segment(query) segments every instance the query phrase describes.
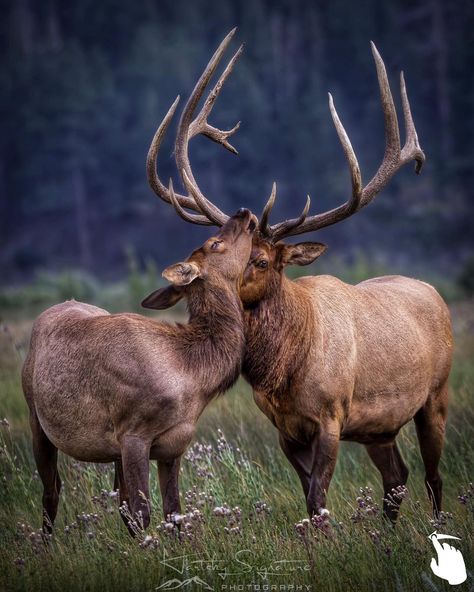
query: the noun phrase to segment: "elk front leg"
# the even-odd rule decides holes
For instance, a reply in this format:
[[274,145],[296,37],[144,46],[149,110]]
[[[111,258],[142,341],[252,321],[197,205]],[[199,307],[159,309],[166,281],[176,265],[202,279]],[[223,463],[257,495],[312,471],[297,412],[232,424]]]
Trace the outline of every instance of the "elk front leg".
[[307,498],[307,509],[311,518],[314,514],[319,514],[325,509],[326,503],[326,496],[336,463],[339,441],[340,431],[339,426],[332,422],[325,424],[321,423],[318,433],[313,441],[313,458],[309,491]]
[[174,513],[180,513],[181,509],[179,494],[179,484],[178,482],[181,457],[179,457],[170,461],[158,461],[158,471],[160,487],[163,504],[163,511],[165,520],[168,520],[168,517]]
[[300,479],[303,489],[306,500],[307,499],[309,491],[311,477],[312,457],[312,450],[311,446],[299,444],[299,443],[286,438],[279,432],[279,440],[280,446],[285,455],[296,471]]
[[[123,477],[125,488],[129,498],[129,509],[133,520],[136,521],[139,527],[144,529],[149,525],[150,519],[149,486],[149,461],[150,445],[141,438],[134,435],[125,435],[121,441],[121,448],[123,471]],[[135,534],[133,526],[129,525],[129,531],[132,536]]]
[[[130,506],[130,502],[128,493],[126,489],[125,481],[124,477],[122,461],[120,460],[115,461],[114,491],[118,490],[119,496],[119,508],[123,508],[124,502],[128,508]],[[120,510],[120,515],[123,521],[128,529],[129,518],[124,514]]]

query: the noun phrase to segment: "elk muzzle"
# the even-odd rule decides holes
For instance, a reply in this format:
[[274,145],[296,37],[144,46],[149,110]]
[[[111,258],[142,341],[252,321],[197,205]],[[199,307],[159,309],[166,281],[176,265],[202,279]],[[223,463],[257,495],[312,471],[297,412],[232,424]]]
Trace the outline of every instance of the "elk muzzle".
[[228,240],[234,241],[243,233],[248,235],[252,235],[256,228],[258,223],[258,219],[251,211],[246,208],[240,208],[222,227],[219,233],[219,237],[224,237]]

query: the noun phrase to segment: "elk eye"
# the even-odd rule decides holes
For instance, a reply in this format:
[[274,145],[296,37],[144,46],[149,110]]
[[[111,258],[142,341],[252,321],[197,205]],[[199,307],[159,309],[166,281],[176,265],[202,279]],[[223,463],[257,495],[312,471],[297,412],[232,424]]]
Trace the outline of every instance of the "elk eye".
[[268,262],[266,260],[262,260],[257,263],[257,267],[261,268],[262,269],[266,269],[268,266]]
[[215,240],[211,245],[211,250],[217,250],[219,246],[223,241],[219,240]]

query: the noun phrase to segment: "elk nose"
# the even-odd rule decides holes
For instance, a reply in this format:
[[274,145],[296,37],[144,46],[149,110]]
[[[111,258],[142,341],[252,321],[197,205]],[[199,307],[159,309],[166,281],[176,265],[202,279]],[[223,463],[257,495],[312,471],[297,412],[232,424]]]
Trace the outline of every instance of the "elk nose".
[[239,208],[237,212],[236,211],[236,216],[243,217],[250,212],[249,211],[249,210],[245,208]]

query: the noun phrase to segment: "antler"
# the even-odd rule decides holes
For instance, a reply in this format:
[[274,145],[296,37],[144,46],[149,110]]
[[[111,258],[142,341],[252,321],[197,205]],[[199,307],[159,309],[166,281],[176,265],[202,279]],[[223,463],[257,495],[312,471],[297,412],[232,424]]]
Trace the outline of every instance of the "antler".
[[[232,57],[218,81],[209,94],[201,110],[193,121],[193,114],[203,94],[223,55],[235,33],[235,27],[221,43],[209,62],[197,83],[184,108],[179,124],[175,147],[175,156],[176,164],[184,186],[189,195],[182,195],[174,192],[171,180],[168,189],[160,180],[157,173],[157,156],[165,133],[176,110],[180,97],[178,96],[168,111],[156,132],[149,149],[146,166],[149,183],[154,192],[162,199],[173,206],[178,214],[184,219],[197,224],[223,226],[229,217],[204,196],[196,182],[190,165],[188,153],[188,142],[195,136],[201,134],[222,145],[233,153],[237,154],[237,150],[229,143],[228,138],[239,129],[240,122],[230,130],[220,130],[210,125],[207,119],[224,84],[243,49],[243,44]],[[185,208],[197,213],[186,212]]]
[[281,222],[268,227],[268,217],[274,203],[276,191],[275,186],[261,216],[260,233],[275,242],[285,237],[317,230],[336,223],[350,216],[371,202],[386,185],[399,169],[412,160],[416,161],[415,172],[419,173],[425,160],[425,155],[420,147],[408,100],[403,73],[400,77],[401,96],[405,123],[406,136],[404,148],[400,149],[400,137],[397,116],[383,60],[373,42],[371,42],[372,53],[375,61],[385,122],[385,153],[380,167],[367,185],[363,188],[359,164],[349,138],[337,114],[331,94],[329,92],[329,107],[336,130],[349,166],[352,186],[352,194],[349,200],[336,208],[323,213],[307,217],[309,206],[309,197],[305,208],[299,218]]

